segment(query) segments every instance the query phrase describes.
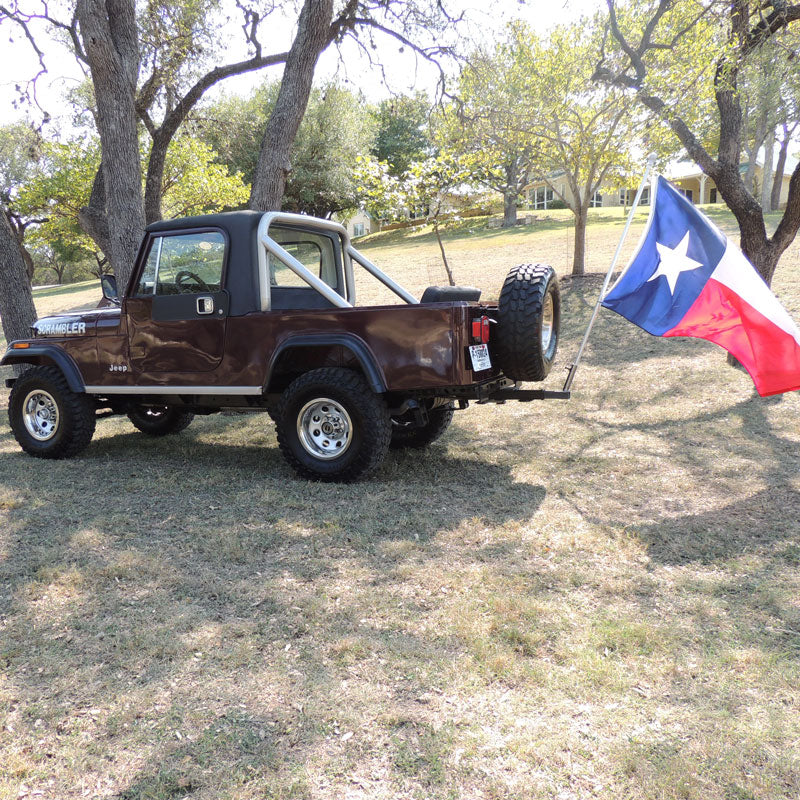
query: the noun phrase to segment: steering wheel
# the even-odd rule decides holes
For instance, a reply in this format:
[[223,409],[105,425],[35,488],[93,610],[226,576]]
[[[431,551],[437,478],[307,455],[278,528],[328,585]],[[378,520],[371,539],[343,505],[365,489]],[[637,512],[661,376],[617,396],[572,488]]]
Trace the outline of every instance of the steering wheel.
[[[180,293],[189,293],[197,291],[211,292],[209,285],[199,276],[195,273],[187,270],[181,270],[175,275],[174,282]],[[187,281],[193,282],[197,288],[187,285]]]

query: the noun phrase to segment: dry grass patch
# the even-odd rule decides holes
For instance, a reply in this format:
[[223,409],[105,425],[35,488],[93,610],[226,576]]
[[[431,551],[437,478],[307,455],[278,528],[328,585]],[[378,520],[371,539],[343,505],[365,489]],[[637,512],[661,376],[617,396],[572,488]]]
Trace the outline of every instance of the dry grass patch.
[[[0,432],[0,796],[142,800],[243,798],[480,798],[770,800],[800,796],[800,469],[797,395],[760,400],[745,375],[727,367],[722,352],[704,342],[654,339],[609,314],[602,315],[570,402],[473,407],[457,415],[452,430],[426,453],[393,452],[374,480],[345,488],[297,481],[278,454],[272,427],[262,414],[199,418],[180,436],[155,442],[136,433],[124,419],[102,419],[90,449],[71,462],[41,462],[21,454],[3,424]],[[480,236],[450,243],[461,270],[489,291],[503,280],[498,251],[534,241],[516,230],[480,244]],[[564,281],[566,339],[549,386],[559,386],[600,287],[596,277]],[[797,246],[780,267],[775,284],[796,319],[800,317]],[[619,225],[599,222],[589,243],[608,250]],[[537,232],[542,249],[560,247],[568,231],[558,227]],[[414,254],[393,240],[398,265]]]

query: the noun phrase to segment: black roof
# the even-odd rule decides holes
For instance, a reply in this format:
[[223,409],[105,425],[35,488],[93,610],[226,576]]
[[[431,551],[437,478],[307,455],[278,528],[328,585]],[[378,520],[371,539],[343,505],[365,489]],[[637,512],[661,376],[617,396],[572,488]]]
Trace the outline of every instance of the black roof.
[[238,229],[242,226],[249,227],[259,222],[264,212],[245,210],[235,211],[159,220],[145,227],[148,232],[160,232],[172,230],[183,230],[191,228],[214,227],[225,229],[234,228]]

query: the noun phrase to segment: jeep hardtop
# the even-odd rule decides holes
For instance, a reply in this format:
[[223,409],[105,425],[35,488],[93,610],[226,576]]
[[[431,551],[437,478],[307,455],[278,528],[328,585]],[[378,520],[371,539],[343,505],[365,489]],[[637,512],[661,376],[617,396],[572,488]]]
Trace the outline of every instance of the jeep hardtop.
[[[354,248],[344,227],[333,221],[280,212],[239,211],[156,222],[147,227],[127,289],[120,299],[104,284],[108,307],[38,319],[29,339],[11,342],[0,364],[27,366],[18,377],[10,379],[9,422],[20,447],[34,457],[62,458],[76,455],[90,443],[98,416],[125,413],[140,431],[157,436],[180,432],[198,415],[233,409],[265,410],[275,421],[280,449],[291,466],[304,478],[350,482],[378,468],[389,447],[425,447],[444,433],[456,411],[469,403],[568,397],[568,393],[520,389],[520,381],[542,381],[551,369],[558,342],[560,310],[558,283],[552,267],[538,264],[518,265],[509,272],[497,304],[481,303],[479,290],[466,287],[429,287],[418,300]],[[396,305],[359,306],[356,300],[354,270],[363,268],[398,296]]]

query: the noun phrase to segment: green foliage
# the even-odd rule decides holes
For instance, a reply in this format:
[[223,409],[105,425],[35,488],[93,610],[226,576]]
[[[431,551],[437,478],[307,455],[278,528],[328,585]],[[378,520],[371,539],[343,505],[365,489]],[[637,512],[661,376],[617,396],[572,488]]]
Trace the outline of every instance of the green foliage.
[[438,155],[411,164],[406,172],[400,177],[393,176],[389,164],[364,157],[358,160],[356,171],[360,204],[369,209],[371,213],[383,220],[398,220],[406,218],[411,213],[415,216],[425,216],[428,220],[437,224],[443,212],[456,205],[458,195],[462,196],[472,173],[467,159],[450,151],[441,151]]
[[168,151],[163,181],[164,195],[163,208],[165,217],[176,217],[215,212],[242,206],[248,198],[249,189],[238,172],[230,174],[228,167],[215,161],[217,155],[209,145],[198,139],[187,136],[182,136],[173,140]]
[[88,204],[95,175],[100,164],[99,142],[93,139],[75,139],[63,144],[51,142],[43,143],[37,169],[19,189],[18,207],[22,216],[42,220],[28,229],[26,240],[36,263],[51,267],[60,260],[85,261],[93,257],[97,247],[79,226],[78,217],[79,209]]
[[404,218],[408,206],[406,195],[403,190],[400,178],[392,175],[388,163],[377,161],[373,156],[360,156],[356,161],[354,173],[356,180],[356,191],[359,204],[370,210],[370,213],[381,220],[392,221]]
[[538,144],[527,132],[524,121],[533,111],[523,100],[527,87],[527,63],[518,57],[515,39],[509,38],[497,44],[492,51],[480,50],[473,53],[460,76],[458,91],[460,103],[458,110],[450,108],[439,123],[438,138],[453,150],[462,154],[463,162],[470,170],[475,179],[500,192],[514,203],[525,185],[538,150]]
[[[72,139],[66,143],[45,142],[40,144],[37,162],[29,168],[24,180],[16,186],[16,208],[21,217],[38,221],[27,229],[26,241],[39,271],[38,279],[51,281],[53,272],[61,279],[81,280],[100,269],[104,261],[95,244],[83,231],[78,220],[80,209],[88,204],[95,175],[100,165],[100,148],[97,139]],[[247,199],[248,189],[238,173],[231,176],[226,167],[215,162],[216,154],[205,143],[184,135],[174,140],[168,152],[164,177],[164,208],[166,216],[181,216],[212,212],[241,205]],[[42,271],[49,271],[49,277],[42,276]],[[143,149],[142,158],[146,159],[147,151]]]
[[390,175],[398,177],[407,171],[413,162],[423,161],[430,155],[433,148],[429,131],[430,102],[422,92],[411,96],[401,96],[383,100],[374,113],[377,126],[377,131],[374,145],[371,151],[377,161],[388,163]]
[[19,186],[25,182],[36,169],[41,153],[42,140],[39,132],[26,122],[18,122],[0,127],[0,202],[8,206],[16,196]]
[[305,114],[292,148],[292,170],[285,188],[283,205],[286,210],[308,213],[325,218],[335,211],[355,208],[357,204],[356,187],[353,171],[357,158],[368,151],[374,136],[374,122],[366,110],[361,99],[351,92],[332,84],[313,91]]
[[559,198],[577,215],[586,209],[593,194],[602,184],[627,185],[637,170],[633,162],[634,151],[639,143],[641,130],[641,114],[636,115],[633,101],[617,89],[592,83],[591,78],[600,44],[600,28],[597,19],[554,28],[547,39],[539,39],[523,24],[514,24],[510,30],[514,53],[526,77],[523,97],[526,110],[523,123],[528,135],[535,138],[540,147],[532,174],[549,184]]
[[[358,158],[368,153],[375,136],[375,123],[359,96],[333,83],[312,90],[307,109],[291,151],[292,170],[286,184],[283,206],[286,210],[302,212],[324,217],[336,211],[355,208],[357,204],[355,165]],[[279,86],[275,83],[261,85],[249,98],[226,97],[210,106],[206,115],[208,122],[200,126],[202,138],[219,154],[219,159],[233,171],[241,172],[248,183],[252,180],[266,122],[274,106]]]

